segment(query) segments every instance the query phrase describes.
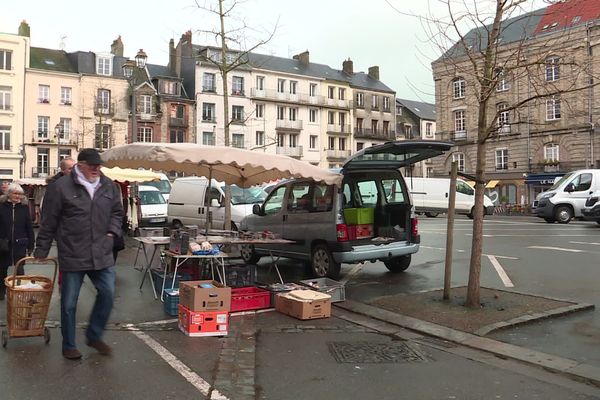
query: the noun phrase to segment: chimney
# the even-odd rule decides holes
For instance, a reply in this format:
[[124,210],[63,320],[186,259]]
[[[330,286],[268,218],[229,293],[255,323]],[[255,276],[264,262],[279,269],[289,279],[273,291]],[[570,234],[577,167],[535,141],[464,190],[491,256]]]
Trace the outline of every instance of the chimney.
[[169,70],[173,73],[176,73],[176,50],[174,44],[174,39],[170,39],[169,44],[169,61],[168,66]]
[[20,23],[18,30],[18,35],[21,36],[30,37],[30,27],[28,23],[24,20]]
[[309,51],[307,50],[304,52],[293,56],[293,59],[298,60],[304,65],[308,65],[310,63],[309,58]]
[[373,66],[368,68],[368,75],[372,78],[376,80],[379,80],[379,67],[377,66]]
[[123,57],[124,51],[124,47],[121,38],[120,34],[117,39],[112,42],[111,47],[111,54],[112,54],[119,57]]
[[343,61],[343,72],[349,75],[352,75],[353,73],[353,63],[351,59],[349,57],[347,60]]

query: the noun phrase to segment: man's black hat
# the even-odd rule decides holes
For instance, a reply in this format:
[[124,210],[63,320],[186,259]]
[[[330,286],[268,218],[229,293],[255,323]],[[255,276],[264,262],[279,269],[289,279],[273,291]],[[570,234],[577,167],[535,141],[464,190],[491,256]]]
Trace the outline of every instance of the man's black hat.
[[80,151],[77,158],[77,162],[84,162],[93,165],[97,165],[104,164],[104,161],[101,159],[100,154],[96,149],[92,148],[85,148]]

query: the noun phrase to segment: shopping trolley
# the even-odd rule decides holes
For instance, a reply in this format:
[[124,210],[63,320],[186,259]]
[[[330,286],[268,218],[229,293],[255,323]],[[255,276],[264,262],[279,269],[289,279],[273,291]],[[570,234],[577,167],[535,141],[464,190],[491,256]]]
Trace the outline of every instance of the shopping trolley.
[[[7,330],[3,330],[1,334],[2,347],[6,347],[9,338],[43,336],[47,344],[50,340],[50,331],[45,325],[59,264],[55,258],[45,259],[41,262],[32,257],[25,257],[17,261],[12,275],[5,278],[7,306]],[[16,275],[20,266],[28,262],[39,263],[54,263],[54,272],[52,280],[46,276],[34,275]]]

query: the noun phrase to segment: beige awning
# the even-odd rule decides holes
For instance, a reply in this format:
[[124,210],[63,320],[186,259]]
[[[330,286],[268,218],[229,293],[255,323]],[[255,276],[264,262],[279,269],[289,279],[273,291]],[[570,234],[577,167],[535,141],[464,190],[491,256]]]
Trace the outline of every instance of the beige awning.
[[495,188],[499,182],[499,180],[491,180],[486,184],[485,188],[490,189]]

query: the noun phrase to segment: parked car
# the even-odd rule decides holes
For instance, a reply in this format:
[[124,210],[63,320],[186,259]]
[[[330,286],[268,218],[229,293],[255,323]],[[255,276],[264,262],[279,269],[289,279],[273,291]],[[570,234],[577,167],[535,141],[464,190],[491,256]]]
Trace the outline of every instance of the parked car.
[[583,218],[582,210],[591,194],[600,189],[600,169],[587,169],[585,170],[577,170],[566,174],[549,189],[539,194],[533,204],[532,210],[534,214],[549,223],[557,222],[567,224],[572,218]]
[[[210,198],[210,211],[212,215],[212,228],[223,229],[225,218],[224,183],[213,180],[209,190],[208,179],[204,177],[186,177],[175,179],[171,191],[171,195],[168,206],[168,221],[171,226],[178,227],[185,225],[197,225],[201,227],[206,227],[206,218],[207,206]],[[241,188],[235,185],[231,185],[231,214],[232,228],[237,229],[242,219],[247,215],[251,214],[253,205],[264,201],[266,194],[262,188],[256,186],[248,188]]]
[[370,147],[359,151],[345,162],[341,171],[343,178],[341,186],[324,184],[307,179],[294,179],[278,184],[271,192],[263,204],[254,206],[253,213],[242,220],[240,229],[246,231],[267,231],[294,242],[285,246],[253,245],[243,245],[240,253],[247,263],[256,263],[263,256],[269,255],[274,251],[283,256],[309,262],[314,276],[338,279],[341,263],[354,263],[381,260],[391,272],[406,271],[411,261],[411,255],[418,251],[420,239],[418,232],[416,215],[409,190],[399,168],[439,155],[451,148],[452,143],[433,141],[396,141]]
[[[407,177],[406,180],[411,192],[415,208],[417,213],[423,213],[429,217],[434,217],[441,213],[447,213],[449,202],[450,178],[437,178]],[[468,183],[459,178],[456,183],[455,214],[464,214],[473,220],[473,212],[475,204],[475,191]],[[494,206],[492,202],[488,197],[484,195],[484,215],[492,215],[494,210]]]
[[160,191],[156,188],[152,186],[140,185],[138,190],[138,194],[140,201],[140,205],[141,217],[139,223],[139,227],[166,226],[167,222],[167,203]]
[[588,198],[582,210],[583,218],[589,221],[594,221],[600,225],[600,190],[598,191],[594,191]]

